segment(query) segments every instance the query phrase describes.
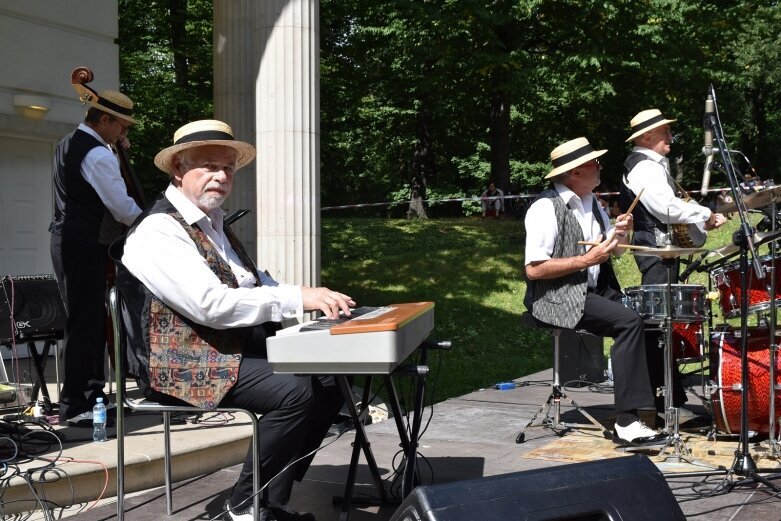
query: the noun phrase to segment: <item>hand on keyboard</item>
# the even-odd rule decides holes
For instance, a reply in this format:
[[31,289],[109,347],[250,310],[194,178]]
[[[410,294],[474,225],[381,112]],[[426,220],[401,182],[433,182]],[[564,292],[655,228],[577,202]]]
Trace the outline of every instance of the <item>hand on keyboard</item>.
[[325,287],[317,287],[315,288],[302,286],[303,306],[305,311],[312,311],[319,310],[323,312],[326,318],[335,319],[339,317],[340,310],[346,315],[350,316],[350,307],[356,305],[351,297]]

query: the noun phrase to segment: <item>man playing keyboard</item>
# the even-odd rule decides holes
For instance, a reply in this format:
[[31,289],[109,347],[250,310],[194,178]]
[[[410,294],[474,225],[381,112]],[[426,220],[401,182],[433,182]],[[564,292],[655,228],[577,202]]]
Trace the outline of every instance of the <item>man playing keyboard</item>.
[[263,494],[261,512],[252,512],[252,472],[259,472],[261,487],[291,463],[319,446],[342,406],[343,398],[332,377],[299,376],[273,373],[266,357],[266,338],[274,334],[283,318],[301,314],[306,310],[321,310],[329,319],[338,317],[340,311],[349,316],[355,302],[347,295],[322,287],[304,287],[278,283],[256,268],[231,229],[223,223],[222,204],[230,194],[235,172],[252,161],[256,152],[252,145],[234,139],[230,126],[217,120],[203,120],[184,125],[174,135],[174,144],[156,155],[155,165],[169,175],[170,184],[153,205],[134,224],[125,236],[112,246],[112,256],[119,261],[117,284],[130,313],[130,372],[139,376],[139,384],[146,396],[163,401],[182,401],[202,407],[232,406],[262,414],[260,421],[260,469],[253,469],[251,447],[230,499],[226,503],[227,519],[244,521],[265,520],[314,520],[314,515],[292,511],[289,504],[294,479],[302,479],[312,457],[305,459],[273,479]]

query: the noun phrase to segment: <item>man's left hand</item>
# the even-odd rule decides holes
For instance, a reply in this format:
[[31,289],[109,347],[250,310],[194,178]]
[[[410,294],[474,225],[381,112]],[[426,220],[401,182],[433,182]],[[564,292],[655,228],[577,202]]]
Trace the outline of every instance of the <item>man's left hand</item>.
[[303,305],[305,311],[310,311],[319,310],[323,312],[326,318],[333,319],[339,317],[340,309],[346,316],[350,315],[350,307],[355,307],[355,302],[349,296],[325,287],[307,287],[302,287]]

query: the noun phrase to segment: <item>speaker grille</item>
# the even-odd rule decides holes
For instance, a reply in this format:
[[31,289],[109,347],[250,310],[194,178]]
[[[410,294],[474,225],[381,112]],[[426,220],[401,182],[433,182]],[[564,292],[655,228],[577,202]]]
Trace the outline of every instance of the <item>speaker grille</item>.
[[0,344],[9,344],[13,341],[24,341],[50,339],[59,339],[63,337],[66,319],[65,307],[55,278],[51,275],[30,275],[26,276],[6,276],[2,278],[2,295],[0,295]]

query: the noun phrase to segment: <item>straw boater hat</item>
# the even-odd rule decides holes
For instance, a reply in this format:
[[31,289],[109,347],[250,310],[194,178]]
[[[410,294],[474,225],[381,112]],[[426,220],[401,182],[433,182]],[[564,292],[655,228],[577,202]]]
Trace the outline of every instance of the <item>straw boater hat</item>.
[[75,84],[74,82],[73,87],[79,93],[79,97],[81,101],[104,112],[133,123],[137,123],[132,114],[134,104],[130,98],[120,92],[111,90],[105,90],[98,93],[87,86],[83,84]]
[[639,112],[630,122],[630,124],[632,135],[625,141],[628,142],[645,133],[657,127],[677,121],[674,119],[665,119],[664,117],[658,109],[650,109]]
[[554,169],[544,179],[548,179],[566,172],[606,153],[607,149],[595,151],[589,142],[585,137],[580,137],[562,144],[555,148],[550,155]]
[[255,147],[248,143],[235,140],[230,126],[223,122],[216,120],[200,120],[183,125],[175,132],[173,145],[160,151],[154,158],[154,162],[157,167],[170,175],[174,155],[184,150],[205,145],[219,145],[233,148],[236,152],[236,160],[235,171],[251,162],[255,156]]

